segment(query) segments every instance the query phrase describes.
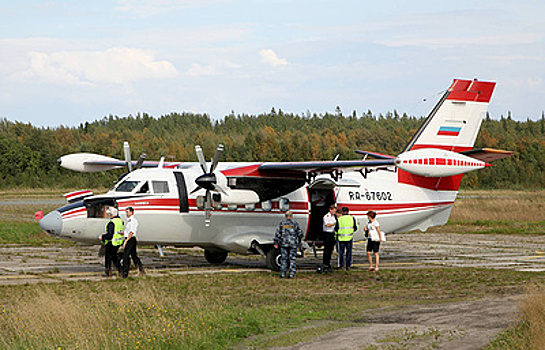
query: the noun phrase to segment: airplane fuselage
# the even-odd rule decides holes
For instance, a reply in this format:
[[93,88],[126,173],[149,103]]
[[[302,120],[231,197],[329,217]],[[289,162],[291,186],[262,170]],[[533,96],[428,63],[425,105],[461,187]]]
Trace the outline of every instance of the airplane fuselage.
[[[103,195],[87,197],[82,201],[67,205],[50,214],[59,217],[60,225],[46,231],[57,236],[91,244],[99,244],[98,236],[104,232],[108,219],[104,217],[104,207],[117,206],[124,221],[124,209],[130,206],[134,208],[139,224],[138,241],[142,244],[188,247],[198,246],[210,250],[219,250],[244,254],[254,253],[253,244],[264,246],[272,244],[276,227],[287,209],[292,210],[295,219],[306,233],[306,240],[318,240],[321,229],[321,220],[329,205],[336,204],[339,208],[346,206],[357,220],[359,228],[354,237],[355,241],[364,239],[363,227],[367,222],[366,213],[370,210],[376,211],[383,231],[387,233],[403,232],[415,229],[425,230],[429,227],[446,223],[458,191],[440,191],[422,188],[398,182],[398,172],[394,170],[369,173],[364,177],[360,172],[346,172],[338,183],[348,183],[348,186],[336,186],[328,175],[321,175],[312,183],[303,186],[280,197],[255,204],[226,205],[217,203],[212,212],[211,225],[207,227],[203,220],[204,209],[198,205],[200,190],[193,195],[187,195],[193,188],[195,179],[200,173],[197,166],[184,169],[141,169],[126,176],[114,189]],[[219,171],[230,169],[235,166],[239,167],[241,163],[224,163],[219,167]]]

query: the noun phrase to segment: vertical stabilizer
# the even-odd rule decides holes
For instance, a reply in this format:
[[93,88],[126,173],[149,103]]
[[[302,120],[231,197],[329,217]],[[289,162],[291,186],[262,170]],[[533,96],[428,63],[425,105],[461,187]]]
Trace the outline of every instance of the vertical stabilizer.
[[405,148],[403,152],[424,148],[438,148],[456,152],[468,150],[473,147],[495,86],[495,82],[486,82],[474,80],[464,80],[456,79],[426,119]]
[[[465,80],[455,79],[452,84],[428,116],[407,145],[403,152],[421,149],[441,149],[456,152],[466,151],[472,149],[482,123],[496,83],[473,80]],[[463,174],[443,177],[427,177],[413,174],[399,169],[398,174],[398,182],[428,189],[451,191],[457,191],[462,180]]]

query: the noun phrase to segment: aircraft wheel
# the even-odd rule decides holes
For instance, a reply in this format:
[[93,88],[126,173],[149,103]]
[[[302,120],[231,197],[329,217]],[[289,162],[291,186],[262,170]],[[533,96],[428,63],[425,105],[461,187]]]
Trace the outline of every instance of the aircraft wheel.
[[204,254],[206,259],[209,263],[214,264],[222,264],[226,259],[228,255],[228,252],[218,251],[213,252],[205,249]]
[[275,248],[272,248],[267,252],[266,257],[266,267],[274,271],[280,271],[280,259],[281,255],[280,250]]

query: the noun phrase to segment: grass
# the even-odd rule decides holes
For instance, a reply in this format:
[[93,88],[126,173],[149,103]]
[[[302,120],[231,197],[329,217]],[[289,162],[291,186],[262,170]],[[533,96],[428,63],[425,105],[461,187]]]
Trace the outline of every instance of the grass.
[[13,349],[33,348],[108,349],[226,349],[235,346],[266,348],[272,346],[293,345],[302,339],[309,339],[321,332],[337,329],[356,323],[372,308],[394,308],[408,305],[447,302],[474,299],[490,295],[522,293],[526,283],[544,283],[545,276],[537,273],[479,269],[406,269],[381,272],[380,276],[362,271],[325,276],[312,273],[300,273],[295,280],[279,279],[276,273],[257,273],[242,275],[197,275],[105,281],[101,283],[85,282],[0,287],[0,348]]
[[0,244],[18,244],[33,245],[54,244],[67,245],[74,244],[63,240],[53,238],[42,232],[37,222],[36,222],[5,220],[0,220]]
[[517,191],[491,190],[489,191],[464,191],[460,193],[455,203],[448,223],[444,226],[430,228],[429,232],[439,233],[443,232],[458,233],[503,234],[531,234],[536,235],[545,234],[545,222],[543,215],[545,211],[545,190],[529,191]]
[[521,307],[522,315],[522,320],[515,325],[499,334],[490,344],[486,350],[513,349],[543,349],[545,342],[545,287],[542,283],[538,285],[531,285],[527,288],[526,297],[523,302]]

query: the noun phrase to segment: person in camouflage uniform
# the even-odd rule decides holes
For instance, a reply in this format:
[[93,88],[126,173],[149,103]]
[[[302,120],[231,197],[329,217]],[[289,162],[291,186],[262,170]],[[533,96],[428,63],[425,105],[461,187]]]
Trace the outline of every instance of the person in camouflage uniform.
[[281,278],[285,278],[289,270],[288,278],[293,278],[296,271],[296,256],[298,245],[303,237],[303,233],[298,223],[293,220],[293,213],[288,210],[285,214],[285,219],[280,222],[276,230],[274,241],[274,246],[276,249],[280,248],[281,252]]

